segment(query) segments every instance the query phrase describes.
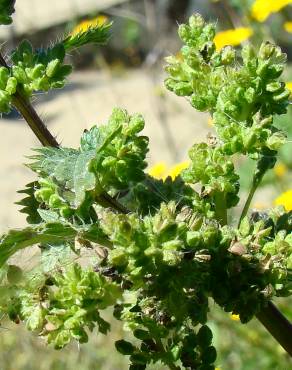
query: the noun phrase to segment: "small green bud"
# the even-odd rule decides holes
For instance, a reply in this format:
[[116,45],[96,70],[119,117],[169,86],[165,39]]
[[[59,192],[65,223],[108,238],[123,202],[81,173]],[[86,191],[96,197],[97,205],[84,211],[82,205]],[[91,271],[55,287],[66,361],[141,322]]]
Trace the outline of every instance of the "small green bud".
[[203,29],[203,28],[205,24],[204,18],[198,13],[194,13],[189,19],[189,24],[191,28],[198,29]]
[[275,45],[274,45],[267,41],[268,42],[263,42],[260,47],[259,52],[259,58],[262,58],[260,59],[265,60],[269,58],[274,54],[275,50]]
[[124,249],[118,248],[114,248],[116,249],[111,250],[108,257],[109,259],[110,264],[111,264],[114,266],[123,266],[127,265],[128,261],[128,258]]
[[286,139],[285,135],[281,132],[277,132],[268,138],[267,143],[267,147],[272,150],[278,150],[284,143],[285,145]]
[[191,247],[198,247],[202,241],[201,234],[199,231],[189,231],[188,233],[187,231],[187,236],[186,241],[187,239],[187,244]]
[[10,77],[7,82],[6,88],[5,90],[11,95],[15,94],[17,87],[17,79],[14,77]]
[[235,49],[230,46],[225,46],[221,51],[221,60],[223,64],[227,65],[233,63],[235,60],[236,55],[235,50]]
[[22,68],[18,66],[13,66],[12,69],[12,75],[16,78],[19,83],[25,84],[27,82],[28,78],[23,68]]
[[61,63],[60,62],[58,59],[54,59],[56,60],[52,60],[47,66],[46,71],[46,75],[51,78],[52,76],[53,78],[59,68]]

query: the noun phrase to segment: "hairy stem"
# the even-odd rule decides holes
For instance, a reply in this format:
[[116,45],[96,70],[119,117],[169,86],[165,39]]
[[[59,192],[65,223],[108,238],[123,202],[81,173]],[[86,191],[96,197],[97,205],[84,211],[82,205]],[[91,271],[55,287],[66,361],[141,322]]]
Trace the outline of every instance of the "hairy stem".
[[[21,114],[43,146],[48,146],[57,148],[60,146],[55,138],[48,129],[35,110],[28,99],[18,90],[12,98],[12,104],[19,112]],[[103,203],[107,206],[113,208],[122,213],[129,213],[130,211],[128,210],[120,203],[105,192],[106,193],[101,194],[100,197]],[[9,68],[6,62],[1,53],[0,54],[0,65]]]
[[262,309],[256,316],[257,318],[262,324],[277,341],[286,351],[292,358],[292,325],[283,315],[276,307],[272,302],[268,302],[267,306]]
[[[12,98],[12,104],[19,112],[24,118],[28,124],[43,146],[47,146],[58,147],[59,145],[54,137],[47,128],[36,112],[33,107],[25,97],[24,97],[18,90]],[[0,52],[0,65],[4,67],[9,68],[9,67]]]

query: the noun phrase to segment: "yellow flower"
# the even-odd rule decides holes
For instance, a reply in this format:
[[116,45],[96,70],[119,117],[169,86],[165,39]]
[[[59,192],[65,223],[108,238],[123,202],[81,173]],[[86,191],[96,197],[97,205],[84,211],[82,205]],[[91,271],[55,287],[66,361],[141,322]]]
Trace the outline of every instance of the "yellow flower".
[[231,314],[230,316],[231,320],[236,321],[240,321],[240,316],[236,314]]
[[213,126],[214,125],[212,117],[209,117],[207,123],[209,126]]
[[157,179],[161,179],[165,178],[167,172],[167,168],[165,163],[164,162],[160,162],[158,163],[149,169],[148,174],[153,177]]
[[255,0],[251,8],[251,14],[254,19],[260,22],[264,22],[272,13],[275,13],[279,11],[286,6],[290,4],[292,4],[292,0]]
[[277,163],[274,168],[274,171],[277,177],[281,177],[280,178],[284,176],[287,171],[287,167],[284,165],[286,164],[284,164],[280,162],[281,163]]
[[189,166],[189,161],[185,161],[180,163],[179,163],[170,168],[170,170],[168,172],[167,176],[170,176],[173,180],[178,176],[179,176],[181,172]]
[[253,34],[253,30],[251,28],[241,27],[240,28],[232,29],[227,30],[219,32],[215,35],[214,42],[217,50],[221,50],[224,46],[229,45],[235,46],[246,40]]
[[292,80],[291,82],[287,82],[286,84],[286,88],[290,90],[292,94]]
[[285,22],[284,24],[284,28],[287,32],[292,33],[292,21],[288,21],[290,22]]
[[185,169],[189,166],[189,161],[185,161],[177,164],[168,169],[165,163],[164,162],[160,162],[155,165],[149,169],[148,174],[153,177],[157,179],[161,179],[164,180],[168,177],[170,176],[173,180]]
[[84,20],[82,21],[76,26],[75,27],[71,33],[72,37],[73,36],[77,34],[86,32],[89,28],[93,28],[99,26],[103,26],[101,25],[105,24],[108,20],[107,16],[101,15],[95,18],[91,19]]
[[283,193],[277,198],[276,197],[275,202],[274,200],[275,205],[283,205],[286,211],[291,211],[292,209],[292,189],[289,190]]

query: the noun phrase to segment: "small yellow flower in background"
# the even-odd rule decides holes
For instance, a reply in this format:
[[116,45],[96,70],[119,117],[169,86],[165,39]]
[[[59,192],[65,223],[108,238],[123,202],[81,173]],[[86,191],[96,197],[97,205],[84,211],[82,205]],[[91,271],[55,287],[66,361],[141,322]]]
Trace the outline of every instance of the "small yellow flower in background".
[[153,177],[157,179],[161,179],[165,178],[165,177],[167,170],[166,164],[163,162],[158,162],[158,163],[149,169],[148,174]]
[[213,126],[214,124],[213,125],[213,121],[212,117],[209,117],[207,123],[209,126]]
[[292,94],[292,80],[291,82],[287,82],[286,84],[286,88],[290,90]]
[[276,176],[280,178],[284,176],[287,171],[287,168],[285,164],[280,162],[281,163],[277,163],[274,168],[274,172],[276,175]]
[[175,178],[181,174],[181,172],[189,166],[189,161],[185,161],[180,163],[179,163],[170,168],[170,170],[168,172],[167,176],[169,176],[174,180]]
[[236,314],[231,314],[230,316],[231,320],[236,321],[240,321],[240,316]]
[[285,22],[284,24],[284,28],[287,32],[292,33],[292,21],[288,21],[290,22]]
[[248,39],[253,33],[253,29],[245,27],[239,27],[241,28],[231,29],[219,32],[215,35],[214,42],[217,50],[219,50],[223,48],[223,47],[227,45],[236,46],[240,44],[244,41]]
[[292,209],[292,189],[289,190],[283,193],[277,198],[276,197],[275,202],[274,200],[275,205],[280,205],[284,206],[285,210],[287,211],[291,211]]
[[264,22],[272,13],[275,13],[279,11],[286,6],[290,4],[292,4],[292,0],[255,0],[251,8],[251,14],[254,19],[260,22]]
[[89,19],[81,21],[78,25],[77,24],[73,30],[72,29],[71,35],[74,36],[77,34],[86,32],[89,28],[93,28],[95,27],[104,25],[108,20],[108,17],[104,16],[103,14],[92,19]]
[[161,179],[164,180],[168,177],[171,177],[173,181],[177,176],[179,176],[181,172],[189,166],[189,161],[185,161],[175,165],[168,169],[165,163],[164,162],[160,162],[155,165],[149,169],[148,174],[153,177],[157,179]]

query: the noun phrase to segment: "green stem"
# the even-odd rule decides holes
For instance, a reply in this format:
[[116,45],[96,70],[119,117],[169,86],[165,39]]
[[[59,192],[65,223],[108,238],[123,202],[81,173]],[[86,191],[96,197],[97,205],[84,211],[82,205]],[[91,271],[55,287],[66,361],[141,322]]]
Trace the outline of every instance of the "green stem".
[[220,192],[216,192],[214,196],[215,206],[215,211],[217,220],[219,221],[222,226],[226,225],[227,223],[227,213],[226,198],[225,194],[224,194]]
[[264,175],[266,171],[262,171],[261,173],[258,173],[254,175],[252,185],[246,201],[243,208],[239,221],[238,226],[239,227],[243,218],[245,217],[249,209],[251,202],[256,191],[258,187],[261,182]]
[[267,306],[262,309],[256,316],[257,318],[268,331],[286,351],[292,358],[292,325],[282,314],[276,307],[272,302],[268,302]]

